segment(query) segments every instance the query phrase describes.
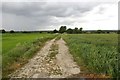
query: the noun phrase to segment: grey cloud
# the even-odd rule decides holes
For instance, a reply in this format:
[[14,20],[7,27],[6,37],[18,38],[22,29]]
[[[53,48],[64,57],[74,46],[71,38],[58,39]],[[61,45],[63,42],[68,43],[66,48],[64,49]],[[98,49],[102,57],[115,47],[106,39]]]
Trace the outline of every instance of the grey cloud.
[[18,3],[14,2],[4,2],[2,6],[2,8],[3,12],[10,13],[17,15],[28,16],[44,16],[44,15],[61,17],[69,16],[74,14],[75,15],[77,13],[82,13],[90,10],[95,6],[93,5],[89,5],[89,3],[83,3],[86,5],[82,5],[79,3],[74,2],[74,3],[69,2],[67,3],[63,2],[65,3],[60,2],[62,3],[52,3],[52,2],[48,4],[45,2],[37,2],[39,3],[35,2],[32,3],[28,2],[29,3],[25,2]]
[[[32,14],[37,11],[41,10],[42,7],[41,6],[42,5],[45,3],[42,4],[42,3],[39,4],[35,2],[36,3],[32,2],[34,3],[31,3],[27,2],[29,3],[25,2],[19,2],[21,3],[15,2],[3,2],[2,7],[2,11],[6,13],[9,13],[17,15],[28,16],[34,16]],[[40,6],[39,6],[39,5],[40,5]]]
[[[60,17],[64,18],[73,16],[80,17],[84,15],[84,13],[85,13],[91,10],[96,6],[100,4],[101,3],[83,3],[77,2],[79,3],[73,2],[74,3],[70,2],[62,2],[58,3],[50,2],[49,3],[45,2],[18,2],[20,3],[16,2],[3,2],[2,4],[3,20],[3,27],[5,27],[5,29],[9,29],[22,30],[22,29],[27,30],[46,29],[49,29],[51,25],[57,26],[61,24],[70,24],[75,22],[71,21],[66,21],[62,22],[56,21],[52,18],[55,17],[60,18]],[[11,24],[10,21],[10,20],[12,20]],[[13,17],[15,18],[12,18]]]

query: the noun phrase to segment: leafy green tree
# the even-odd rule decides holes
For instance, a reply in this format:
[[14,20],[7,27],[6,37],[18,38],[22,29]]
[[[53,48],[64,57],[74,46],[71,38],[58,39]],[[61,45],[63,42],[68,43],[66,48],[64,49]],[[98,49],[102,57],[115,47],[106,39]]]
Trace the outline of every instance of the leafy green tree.
[[104,32],[101,30],[97,30],[98,35],[99,34]]
[[73,31],[70,27],[69,30],[68,28],[66,32],[70,34],[74,33],[73,32]]
[[83,28],[82,27],[79,29],[79,33],[82,33]]
[[66,32],[66,26],[61,26],[59,30],[59,33],[63,33]]
[[54,31],[53,29],[53,33],[57,33],[59,32],[55,29]]
[[76,26],[73,32],[73,33],[77,34],[79,32],[77,27]]
[[15,31],[13,30],[11,30],[10,33],[15,33]]
[[6,33],[6,32],[3,28],[0,32],[5,33]]

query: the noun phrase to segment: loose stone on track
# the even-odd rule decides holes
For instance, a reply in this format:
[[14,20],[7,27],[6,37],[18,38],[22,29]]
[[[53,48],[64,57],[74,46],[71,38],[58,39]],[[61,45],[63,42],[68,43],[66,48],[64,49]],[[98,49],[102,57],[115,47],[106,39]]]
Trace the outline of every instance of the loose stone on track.
[[61,38],[61,39],[56,41],[55,39],[54,39],[50,41],[46,42],[45,46],[43,46],[43,48],[31,59],[30,59],[28,63],[18,70],[17,70],[13,73],[9,75],[12,78],[63,78],[71,76],[71,75],[80,73],[80,69],[76,63],[76,61],[75,63],[72,56],[69,52],[69,50],[67,46],[66,45],[65,41]]

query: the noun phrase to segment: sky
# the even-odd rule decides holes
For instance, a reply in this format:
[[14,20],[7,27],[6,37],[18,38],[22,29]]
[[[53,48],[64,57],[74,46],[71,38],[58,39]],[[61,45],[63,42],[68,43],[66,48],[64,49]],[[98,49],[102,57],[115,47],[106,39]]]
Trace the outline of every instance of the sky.
[[100,30],[98,29],[105,30],[117,30],[118,28],[118,2],[114,0],[101,0],[97,1],[93,0],[83,0],[85,1],[79,0],[68,0],[64,1],[52,0],[38,0],[31,1],[23,0],[25,1],[19,0],[14,0],[12,1],[8,0],[4,0],[6,1],[2,1],[2,6],[0,6],[1,10],[2,9],[0,13],[2,19],[0,23],[1,26],[2,24],[2,28],[6,30],[26,31],[50,30],[54,30],[55,29],[59,30],[60,26],[67,26],[67,28],[71,28],[73,29],[76,27],[80,28],[81,26],[83,29],[84,30]]

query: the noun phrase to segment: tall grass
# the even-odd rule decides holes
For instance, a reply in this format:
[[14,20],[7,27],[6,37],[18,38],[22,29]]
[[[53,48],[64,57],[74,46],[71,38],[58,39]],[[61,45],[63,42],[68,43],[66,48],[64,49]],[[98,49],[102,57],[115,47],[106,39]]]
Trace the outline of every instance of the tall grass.
[[[50,34],[4,34],[3,36],[3,53],[4,52],[2,56],[3,60],[3,66],[2,64],[3,69],[2,67],[3,71],[3,77],[7,77],[7,75],[14,71],[22,66],[26,63],[27,63],[29,59],[33,57],[38,50],[43,46],[46,41],[51,39],[55,37],[57,35],[52,34],[54,35]],[[6,49],[4,49],[4,48],[8,48]],[[8,43],[10,44],[7,44]]]
[[74,57],[77,61],[79,65],[79,59],[82,59],[85,64],[89,70],[90,71],[94,73],[104,74],[109,75],[113,77],[117,77],[118,75],[118,57],[117,59],[118,55],[118,35],[116,34],[72,34],[74,35],[70,34],[72,35],[63,35],[64,40],[66,41],[68,46],[69,46],[71,53],[71,55],[72,53]]

